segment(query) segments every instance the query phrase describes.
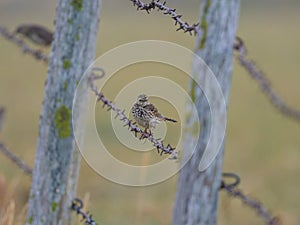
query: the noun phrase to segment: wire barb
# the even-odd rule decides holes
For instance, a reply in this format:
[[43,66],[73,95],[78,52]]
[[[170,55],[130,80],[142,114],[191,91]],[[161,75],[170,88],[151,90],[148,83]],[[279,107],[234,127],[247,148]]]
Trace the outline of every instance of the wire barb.
[[97,225],[97,224],[92,218],[92,214],[91,214],[88,212],[84,213],[82,209],[83,209],[84,205],[81,199],[77,198],[76,198],[72,201],[70,209],[76,212],[77,214],[82,216],[82,221],[83,221],[87,224],[93,225]]
[[162,11],[163,14],[168,15],[175,21],[175,26],[179,24],[179,28],[175,31],[183,30],[185,34],[186,33],[188,32],[191,36],[194,32],[194,36],[195,35],[199,33],[199,23],[197,23],[190,25],[186,22],[185,22],[181,19],[182,15],[177,14],[175,9],[170,8],[166,6],[166,1],[161,2],[160,0],[153,0],[149,3],[148,4],[143,2],[139,0],[130,0],[137,9],[138,10],[143,10],[147,12],[149,14],[152,10],[157,9],[158,11]]
[[279,112],[283,114],[283,115],[295,120],[295,121],[300,122],[300,110],[295,109],[287,105],[281,98],[274,90],[271,86],[271,82],[270,81],[262,71],[257,67],[255,62],[247,58],[247,50],[245,46],[244,42],[241,37],[236,37],[236,41],[233,47],[237,52],[237,58],[241,66],[244,67],[249,74],[259,85],[262,91],[266,96],[270,102]]

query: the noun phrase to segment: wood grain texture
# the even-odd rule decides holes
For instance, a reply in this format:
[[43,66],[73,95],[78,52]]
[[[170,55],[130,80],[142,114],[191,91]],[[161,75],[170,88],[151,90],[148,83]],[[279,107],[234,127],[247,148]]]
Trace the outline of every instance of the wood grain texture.
[[[221,179],[224,144],[223,142],[221,150],[209,168],[203,172],[199,172],[198,168],[210,135],[211,115],[210,108],[204,93],[192,82],[190,85],[190,92],[198,110],[201,129],[197,150],[185,166],[180,172],[173,214],[173,225],[212,225],[216,224],[217,217],[218,195]],[[238,23],[239,9],[239,0],[204,0],[201,5],[200,14],[200,20],[201,32],[197,39],[195,53],[203,59],[213,72],[218,80],[224,95],[227,106],[228,104],[228,98],[231,85],[231,78],[233,59],[233,47]],[[185,143],[191,143],[196,138],[194,134],[189,132],[189,126],[192,127],[194,123],[188,122],[185,137]],[[194,65],[193,72],[196,80],[199,75],[200,71]],[[187,144],[184,148],[183,152],[183,156],[189,153]],[[215,99],[217,105],[220,99]],[[205,79],[203,85],[209,85],[209,83],[205,84]]]
[[[32,182],[29,200],[29,205],[26,223],[27,225],[32,224],[62,225],[71,223],[71,212],[70,208],[72,199],[76,193],[80,156],[76,148],[72,127],[72,107],[75,90],[79,81],[87,68],[92,62],[94,58],[100,14],[101,0],[90,1],[74,0],[58,0],[56,11],[54,38],[52,45],[44,96],[40,120],[39,134]],[[74,119],[74,123],[78,122],[79,117]],[[86,108],[82,107],[82,114]],[[86,101],[81,103],[84,107]],[[88,87],[86,94],[88,97]]]

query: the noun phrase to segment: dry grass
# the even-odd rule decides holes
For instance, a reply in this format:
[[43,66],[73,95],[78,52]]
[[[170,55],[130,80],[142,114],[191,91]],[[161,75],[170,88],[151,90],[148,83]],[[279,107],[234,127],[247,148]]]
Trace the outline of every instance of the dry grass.
[[15,182],[8,184],[5,179],[1,174],[0,177],[0,225],[19,225],[24,224],[26,218],[27,204],[20,209],[22,210],[17,210],[17,208],[14,193],[16,188],[16,184]]

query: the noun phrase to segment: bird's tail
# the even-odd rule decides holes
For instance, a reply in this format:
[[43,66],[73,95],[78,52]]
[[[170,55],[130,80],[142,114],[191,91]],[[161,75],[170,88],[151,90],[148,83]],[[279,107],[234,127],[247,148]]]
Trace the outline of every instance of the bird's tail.
[[176,123],[177,121],[173,119],[165,117],[163,118],[167,121],[168,121]]

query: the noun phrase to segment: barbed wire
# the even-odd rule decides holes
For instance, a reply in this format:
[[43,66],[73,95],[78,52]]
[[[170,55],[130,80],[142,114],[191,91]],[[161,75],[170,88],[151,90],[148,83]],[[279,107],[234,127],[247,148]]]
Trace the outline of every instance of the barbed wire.
[[22,170],[28,175],[31,176],[32,174],[32,168],[24,163],[24,161],[22,160],[7,148],[4,144],[0,142],[0,151],[7,157]]
[[99,91],[94,81],[103,77],[105,73],[103,69],[101,68],[93,68],[93,70],[96,70],[101,71],[102,69],[102,75],[98,76],[95,76],[95,73],[92,72],[90,77],[89,78],[89,82],[91,90],[92,90],[97,97],[97,101],[101,101],[103,104],[103,108],[107,107],[108,111],[113,110],[116,114],[115,119],[118,118],[123,122],[124,122],[124,126],[129,128],[128,129],[132,132],[134,132],[136,138],[138,133],[140,134],[151,142],[157,150],[160,155],[164,154],[168,154],[170,155],[169,159],[178,159],[178,154],[175,150],[170,144],[164,145],[163,140],[154,138],[154,137],[151,133],[147,132],[144,131],[137,126],[136,123],[129,119],[125,114],[125,110],[120,110],[122,109],[117,108],[117,106],[113,104],[113,102],[107,99],[102,92]]
[[40,60],[46,62],[46,64],[49,60],[49,56],[45,54],[40,50],[33,49],[28,46],[22,39],[18,38],[16,34],[8,31],[9,30],[4,27],[0,27],[0,34],[6,39],[12,42],[18,46],[20,47],[23,52],[24,53],[33,56],[36,60]]
[[93,225],[97,225],[97,224],[92,218],[92,214],[88,213],[90,212],[85,212],[82,210],[84,206],[83,201],[81,199],[77,198],[75,198],[72,202],[70,209],[73,211],[75,211],[77,214],[82,216],[82,221],[83,221],[87,224]]
[[149,14],[152,10],[156,9],[163,12],[163,14],[171,16],[171,17],[175,22],[175,26],[179,25],[179,28],[175,31],[183,30],[185,34],[187,31],[191,36],[194,32],[194,35],[198,34],[199,30],[199,23],[197,23],[190,25],[186,22],[185,22],[181,19],[182,15],[176,13],[176,9],[173,9],[166,6],[166,1],[159,2],[161,1],[159,0],[153,0],[149,3],[145,3],[139,0],[129,0],[134,3],[132,4],[137,7],[137,10],[143,10],[147,12]]
[[257,215],[261,217],[267,225],[280,225],[280,222],[278,217],[274,216],[265,208],[261,202],[250,197],[243,193],[243,191],[239,189],[232,185],[227,185],[224,181],[222,188],[220,189],[224,190],[232,197],[240,199],[244,204],[254,210],[257,214]]
[[[233,178],[235,181],[229,184],[227,184],[223,179],[222,182],[221,189],[226,191],[229,195],[233,197],[238,198],[246,205],[256,211],[259,216],[263,218],[263,219],[267,225],[280,225],[279,219],[268,212],[262,204],[262,203],[254,199],[249,197],[246,195],[240,190],[236,188],[240,182],[240,178],[237,174],[231,173],[224,173],[221,175],[225,178]],[[81,199],[77,198],[76,198],[72,201],[71,210],[72,210],[76,212],[77,214],[82,216],[82,220],[87,224],[95,225],[97,224],[92,218],[92,214],[83,212],[82,207],[83,209],[84,205]]]
[[[246,195],[240,190],[235,188],[240,184],[240,178],[237,174],[233,173],[223,173],[222,176],[224,178],[230,178],[235,180],[229,184],[222,180],[220,189],[225,191],[231,196],[240,199],[243,203],[251,208],[258,213],[259,217],[260,215],[268,225],[280,225],[279,221],[277,217],[271,215],[260,202],[251,198]],[[84,206],[82,200],[76,197],[72,202],[71,209],[77,213],[77,214],[82,216],[82,220],[87,224],[96,225],[98,224],[92,219],[92,215],[88,212],[83,212],[82,210]],[[29,175],[31,175],[32,171],[31,169],[9,150],[7,150],[10,154],[14,155],[12,161],[18,165],[23,165],[19,166],[23,171]],[[8,149],[1,142],[0,144],[0,148]]]
[[[138,127],[135,122],[126,117],[125,111],[118,108],[109,100],[105,97],[103,93],[99,91],[94,83],[94,80],[103,77],[104,73],[104,69],[96,67],[92,69],[92,72],[90,76],[89,83],[91,89],[99,99],[97,100],[102,102],[104,107],[106,106],[108,110],[112,110],[116,112],[116,118],[118,118],[125,123],[124,126],[127,126],[130,131],[134,132],[136,137],[138,133],[143,134],[143,136],[153,143],[157,150],[160,155],[165,154],[169,154],[171,159],[178,159],[178,154],[170,144],[164,145],[163,140],[154,138],[152,134],[145,132]],[[36,53],[41,51],[32,49],[28,46],[20,39],[13,33],[11,33],[5,28],[0,27],[0,33],[5,37],[10,37],[6,39],[16,44],[22,49],[25,54],[28,53],[33,56],[37,60],[43,61],[47,62],[49,58],[42,54],[45,57],[36,57]],[[95,72],[99,71],[103,74],[99,76]],[[26,51],[24,51],[25,47]]]
[[[262,72],[258,70],[254,62],[247,59],[246,54],[247,51],[241,38],[237,38],[237,42],[234,46],[234,49],[238,51],[238,58],[240,63],[260,85],[263,91],[268,97],[272,104],[281,112],[285,115],[300,121],[300,112],[289,107],[283,102],[273,90],[270,85],[270,81],[266,78]],[[235,180],[229,184],[222,180],[220,189],[225,191],[232,197],[240,199],[243,203],[251,208],[269,225],[280,225],[280,220],[276,217],[271,215],[259,201],[249,197],[246,195],[239,189],[236,188],[240,182],[239,176],[233,173],[223,173],[223,178],[230,178]],[[116,116],[128,126],[129,130],[135,133],[135,136],[138,133],[143,134],[144,132],[133,122],[126,117],[125,112],[119,109],[99,91],[94,83],[95,78],[96,79],[102,78],[104,74],[104,70],[101,68],[94,68],[93,71],[101,71],[102,75],[98,76],[94,73],[91,73],[89,80],[90,88],[96,95],[99,101],[103,102],[103,107],[107,107],[108,110],[112,110],[116,112]],[[37,60],[48,62],[48,56],[46,56],[39,50],[35,50],[30,48],[21,40],[4,28],[0,27],[0,34],[20,47],[24,53],[32,56]],[[149,132],[144,135],[149,141],[151,141],[161,154],[165,153],[177,158],[177,152],[170,145],[164,146],[162,140],[154,138]],[[86,224],[96,225],[97,223],[92,218],[91,214],[82,211],[83,203],[80,199],[77,198],[72,201],[71,209],[81,216]],[[0,149],[27,174],[31,175],[32,169],[28,166],[8,149],[4,144],[0,143]],[[141,10],[145,10],[148,12],[156,7],[150,9],[140,8]],[[143,3],[140,1],[129,0],[131,1]]]
[[243,68],[245,68],[250,75],[259,85],[262,91],[266,96],[272,105],[280,112],[284,115],[295,120],[295,121],[300,122],[300,110],[295,109],[287,105],[281,98],[273,89],[271,86],[271,82],[270,81],[262,71],[257,67],[255,62],[247,58],[247,50],[243,40],[239,37],[236,37],[236,43],[234,44],[234,48],[238,53],[237,57],[239,62]]
[[[233,173],[223,173],[222,176],[223,178],[228,179],[229,178],[235,181],[228,183],[223,179],[221,182],[220,190],[224,190],[232,197],[240,199],[243,203],[253,209],[264,220],[266,224],[271,225],[280,225],[279,219],[268,212],[261,202],[249,197],[243,193],[240,189],[237,189],[237,187],[240,183],[240,178],[237,174]],[[13,162],[28,175],[32,176],[32,169],[28,166],[17,156],[13,153],[2,143],[0,143],[0,150]],[[87,212],[87,213],[82,212],[83,205],[82,201],[77,198],[72,201],[71,209],[77,212],[77,214],[82,215],[82,219],[88,224],[94,225],[98,224],[92,219],[92,215]]]
[[[270,80],[268,79],[262,71],[258,69],[254,61],[247,59],[247,50],[245,46],[244,42],[240,37],[236,37],[236,42],[234,48],[238,53],[237,57],[240,64],[246,69],[253,79],[257,81],[262,91],[267,97],[272,105],[280,112],[284,115],[293,119],[300,123],[300,111],[289,106],[284,102],[276,92],[272,89]],[[37,60],[42,60],[40,61],[48,62],[49,58],[48,56],[44,54],[41,50],[35,49],[30,48],[24,41],[16,36],[16,34],[9,32],[5,27],[0,27],[0,33],[3,37],[19,46],[25,54],[28,54],[32,56]],[[130,0],[142,10],[147,10],[148,5],[153,4],[153,3],[146,4],[140,1],[136,0]],[[152,1],[156,4],[160,4],[164,5],[165,4],[156,1]],[[151,7],[147,12],[152,9]]]

